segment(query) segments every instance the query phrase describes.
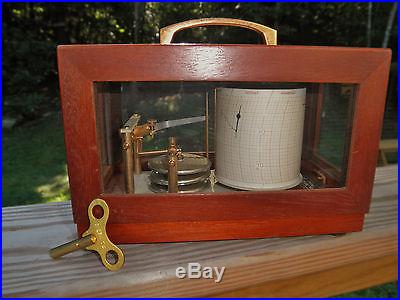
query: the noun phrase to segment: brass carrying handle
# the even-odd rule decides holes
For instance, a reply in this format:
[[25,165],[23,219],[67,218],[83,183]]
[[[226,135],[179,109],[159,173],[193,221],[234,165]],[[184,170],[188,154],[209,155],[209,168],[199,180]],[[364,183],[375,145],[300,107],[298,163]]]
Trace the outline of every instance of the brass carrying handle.
[[203,26],[215,25],[224,26],[232,26],[246,28],[255,31],[260,34],[263,38],[264,43],[267,45],[277,45],[277,31],[273,29],[263,25],[256,23],[242,20],[238,19],[226,18],[204,18],[200,19],[190,20],[170,25],[160,29],[160,44],[170,44],[175,34],[180,31],[185,29]]

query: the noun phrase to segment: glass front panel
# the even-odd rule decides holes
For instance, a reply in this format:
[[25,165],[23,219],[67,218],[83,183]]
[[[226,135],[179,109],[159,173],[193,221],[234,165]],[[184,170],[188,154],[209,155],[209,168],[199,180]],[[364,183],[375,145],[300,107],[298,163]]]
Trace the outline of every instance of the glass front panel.
[[94,84],[95,90],[96,122],[98,145],[100,149],[103,190],[107,193],[165,193],[169,192],[192,193],[208,193],[254,191],[268,191],[290,189],[318,189],[345,186],[351,132],[357,85],[325,83],[209,82],[98,82]]

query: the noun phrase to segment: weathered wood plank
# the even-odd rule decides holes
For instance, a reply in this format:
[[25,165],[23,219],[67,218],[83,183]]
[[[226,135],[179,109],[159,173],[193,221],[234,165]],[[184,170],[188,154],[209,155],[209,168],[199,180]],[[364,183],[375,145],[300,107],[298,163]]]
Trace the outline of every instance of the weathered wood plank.
[[[5,297],[27,296],[32,297],[114,297],[123,296],[128,297],[139,296],[143,297],[168,296],[207,296],[262,284],[295,278],[299,280],[304,276],[370,261],[376,261],[383,257],[397,255],[397,196],[378,191],[373,201],[362,232],[336,236],[327,235],[319,236],[204,242],[121,245],[126,257],[126,265],[116,273],[109,272],[102,266],[96,255],[86,251],[80,251],[57,260],[51,260],[47,252],[49,248],[75,238],[76,234],[69,202],[3,208],[2,263],[3,275],[2,290]],[[227,266],[222,282],[217,284],[212,280],[199,280],[179,279],[175,277],[176,266],[186,266],[190,261],[212,266]],[[380,178],[384,184],[397,189],[397,168],[391,170],[377,171],[376,178]],[[385,180],[384,172],[393,180]],[[364,280],[373,285],[372,279]]]
[[235,291],[214,295],[214,297],[234,298],[245,297],[267,297],[271,298],[286,297],[327,297],[362,289],[375,285],[397,280],[397,264],[398,258],[396,254],[384,257],[361,262],[336,268],[288,279],[269,282]]

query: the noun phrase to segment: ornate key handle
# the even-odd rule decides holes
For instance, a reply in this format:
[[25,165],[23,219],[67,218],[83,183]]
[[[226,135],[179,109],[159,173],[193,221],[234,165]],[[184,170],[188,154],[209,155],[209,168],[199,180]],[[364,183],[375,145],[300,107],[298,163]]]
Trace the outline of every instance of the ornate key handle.
[[[105,267],[113,271],[120,269],[124,263],[124,255],[121,249],[111,242],[108,237],[106,231],[106,226],[109,215],[109,209],[107,204],[104,200],[100,199],[94,199],[90,204],[88,208],[88,213],[90,224],[88,230],[83,233],[82,236],[83,237],[91,235],[96,237],[96,242],[92,245],[85,248],[88,250],[92,250],[98,252]],[[100,218],[96,218],[93,213],[93,209],[97,205],[101,207],[103,211],[103,216]],[[114,255],[116,260],[114,264],[110,263],[107,259],[107,254]]]
[[[125,259],[122,250],[110,241],[106,232],[106,226],[109,215],[109,209],[107,203],[101,199],[94,199],[90,204],[88,208],[88,213],[90,224],[89,228],[82,234],[82,238],[57,247],[50,250],[49,253],[52,258],[57,258],[79,249],[84,249],[98,252],[101,258],[103,264],[108,270],[115,271],[119,269],[123,266]],[[103,214],[100,218],[96,218],[93,211],[96,206],[100,206],[102,208]],[[114,256],[115,262],[110,262],[107,258],[111,256]]]

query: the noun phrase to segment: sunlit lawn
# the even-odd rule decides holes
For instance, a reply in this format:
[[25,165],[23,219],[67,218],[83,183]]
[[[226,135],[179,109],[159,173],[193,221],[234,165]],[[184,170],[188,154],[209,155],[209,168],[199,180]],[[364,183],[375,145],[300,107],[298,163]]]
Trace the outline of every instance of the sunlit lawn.
[[3,189],[2,206],[10,206],[58,201],[63,201],[69,199],[69,191],[65,157],[65,151],[61,118],[58,114],[49,116],[37,121],[17,127],[10,131],[3,131],[3,141],[2,146],[3,156],[2,160],[3,164],[3,178],[2,187]]

